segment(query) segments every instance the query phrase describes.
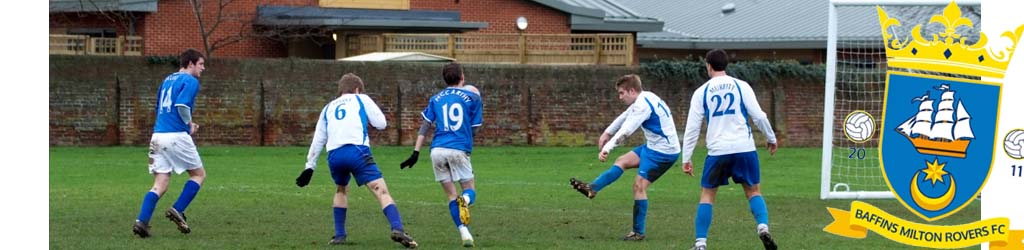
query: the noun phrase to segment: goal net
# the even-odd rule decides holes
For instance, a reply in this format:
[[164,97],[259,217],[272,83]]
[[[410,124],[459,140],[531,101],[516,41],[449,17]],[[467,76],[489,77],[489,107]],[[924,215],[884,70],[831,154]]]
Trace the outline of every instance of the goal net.
[[[888,15],[901,21],[902,26],[894,26],[888,31],[903,41],[910,36],[913,25],[922,24],[924,34],[935,29],[928,21],[931,16],[942,13],[942,9],[950,1],[922,0],[890,0],[886,1],[848,0],[831,0],[829,6],[828,38],[827,44],[825,102],[823,123],[821,199],[875,199],[894,198],[880,168],[878,130],[881,124],[887,70],[903,71],[887,66],[876,6],[884,9]],[[965,16],[975,15],[973,19],[976,31],[980,29],[980,1],[961,0],[957,2]]]

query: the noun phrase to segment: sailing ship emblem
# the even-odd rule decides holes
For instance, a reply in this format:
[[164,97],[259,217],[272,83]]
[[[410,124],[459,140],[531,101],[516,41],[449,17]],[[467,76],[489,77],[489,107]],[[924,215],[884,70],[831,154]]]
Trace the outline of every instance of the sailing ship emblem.
[[971,117],[962,100],[955,100],[956,93],[947,83],[934,88],[942,92],[937,108],[934,106],[934,100],[929,98],[929,91],[919,97],[913,98],[912,102],[920,102],[917,113],[899,125],[896,130],[910,141],[919,153],[960,158],[965,158],[968,146],[974,137],[970,122]]

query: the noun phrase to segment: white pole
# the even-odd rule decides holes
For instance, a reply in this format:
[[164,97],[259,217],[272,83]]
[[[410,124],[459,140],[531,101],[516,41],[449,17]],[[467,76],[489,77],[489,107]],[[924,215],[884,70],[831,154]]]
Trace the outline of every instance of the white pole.
[[828,19],[827,58],[826,59],[826,76],[825,97],[823,119],[821,181],[821,186],[820,199],[825,199],[829,197],[830,186],[832,149],[834,109],[837,50],[837,13],[835,5],[830,2],[828,9],[829,14]]

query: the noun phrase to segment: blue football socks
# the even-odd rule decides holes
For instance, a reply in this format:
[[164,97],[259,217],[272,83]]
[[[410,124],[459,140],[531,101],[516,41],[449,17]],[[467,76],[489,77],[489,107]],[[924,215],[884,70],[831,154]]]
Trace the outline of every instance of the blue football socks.
[[185,210],[195,197],[200,189],[200,185],[196,182],[190,179],[185,184],[180,196],[173,206],[179,213],[184,213]]
[[345,227],[347,208],[341,207],[335,207],[333,208],[335,232],[335,237],[346,238],[347,234]]
[[695,220],[696,238],[700,239],[702,238],[706,239],[710,225],[712,221],[712,204],[706,203],[700,203],[697,210],[697,216]]
[[633,217],[633,232],[635,232],[642,235],[645,234],[645,224],[646,214],[648,206],[648,200],[634,200]]
[[468,205],[472,205],[475,203],[476,199],[476,193],[474,189],[464,189],[462,195],[469,196]]
[[754,215],[755,219],[758,224],[768,224],[768,212],[766,204],[762,196],[758,195],[753,197],[749,200],[749,204],[752,214]]
[[150,191],[145,194],[141,207],[141,211],[136,219],[142,222],[148,224],[151,218],[156,205],[160,198],[161,197],[154,192]]
[[462,221],[461,223],[459,208],[457,203],[454,199],[449,202],[449,208],[450,214],[456,227],[458,227],[462,225]]
[[614,165],[604,172],[596,179],[595,179],[591,185],[591,187],[594,192],[598,192],[606,186],[614,182],[623,174],[623,170],[617,165]]
[[383,212],[390,224],[392,230],[403,231],[404,233],[404,230],[398,210],[396,204],[390,204],[384,208]]

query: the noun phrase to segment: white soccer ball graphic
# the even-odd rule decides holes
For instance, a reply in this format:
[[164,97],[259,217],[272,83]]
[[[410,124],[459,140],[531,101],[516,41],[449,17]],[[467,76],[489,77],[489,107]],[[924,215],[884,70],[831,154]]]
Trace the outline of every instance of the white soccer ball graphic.
[[1009,156],[1014,159],[1024,159],[1024,130],[1020,129],[1016,129],[1009,131],[1006,136],[1003,143],[1004,145],[1004,149]]
[[875,128],[875,121],[868,113],[862,110],[856,110],[848,115],[845,121],[845,135],[852,141],[858,143],[862,143],[871,139]]

